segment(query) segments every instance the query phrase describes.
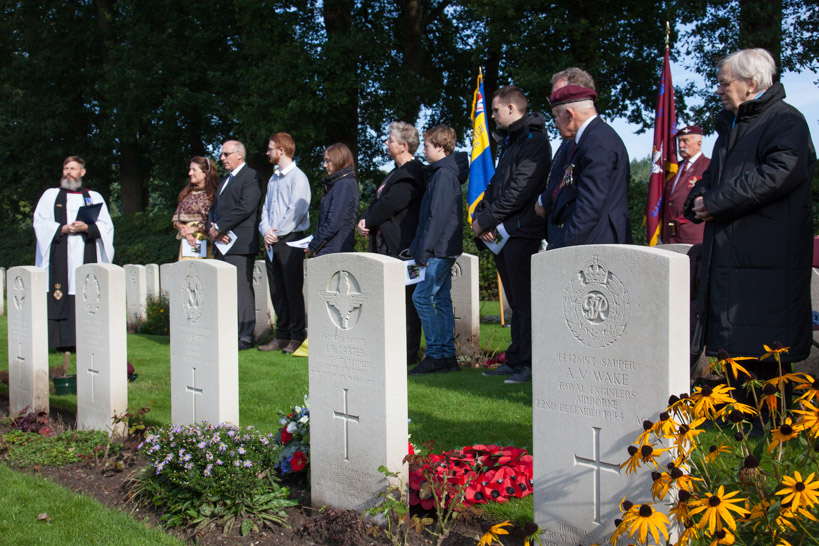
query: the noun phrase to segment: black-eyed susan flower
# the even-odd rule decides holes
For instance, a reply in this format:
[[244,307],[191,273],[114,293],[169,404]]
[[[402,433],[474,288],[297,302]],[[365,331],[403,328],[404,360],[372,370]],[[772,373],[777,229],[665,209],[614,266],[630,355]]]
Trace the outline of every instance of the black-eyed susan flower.
[[670,437],[679,426],[670,416],[669,412],[662,412],[659,416],[659,420],[653,424],[652,431],[659,436]]
[[669,514],[677,525],[685,525],[686,522],[690,521],[689,504],[691,500],[691,495],[688,491],[682,490],[678,493],[678,502],[670,507]]
[[718,352],[717,360],[710,365],[711,370],[720,372],[727,377],[730,372],[734,379],[738,379],[738,372],[740,371],[749,377],[751,376],[749,372],[736,361],[751,360],[757,360],[752,357],[730,357],[726,351],[720,349]]
[[626,467],[626,475],[637,471],[635,470],[640,467],[640,449],[633,445],[628,447],[629,458],[620,465],[621,468]]
[[712,541],[710,542],[709,546],[729,546],[734,544],[735,540],[735,536],[729,530],[725,529],[720,529],[711,536]]
[[736,530],[736,521],[731,513],[732,511],[741,516],[747,515],[750,511],[737,504],[748,500],[744,498],[734,498],[740,492],[736,491],[725,494],[724,486],[721,485],[716,494],[710,495],[706,495],[702,498],[691,503],[692,507],[690,513],[692,516],[703,512],[703,514],[698,525],[700,529],[708,528],[708,533],[712,535],[718,530],[722,529],[724,524],[732,530]]
[[649,443],[650,439],[650,434],[653,430],[654,423],[649,420],[644,420],[642,424],[643,427],[643,431],[634,443],[640,445],[645,445]]
[[811,473],[807,478],[803,480],[801,474],[796,470],[793,477],[789,476],[784,476],[781,482],[784,488],[776,492],[776,495],[785,495],[781,502],[783,504],[790,503],[790,509],[795,512],[800,506],[811,507],[819,501],[819,481],[812,481],[816,473]]
[[649,531],[655,542],[659,544],[659,535],[662,534],[667,541],[669,537],[667,527],[670,523],[667,517],[661,512],[654,510],[650,504],[642,504],[639,508],[636,516],[629,521],[629,536],[630,538],[637,534],[639,541],[645,544]]
[[818,397],[819,397],[819,379],[815,379],[809,375],[805,375],[806,381],[803,383],[794,387],[794,391],[801,390],[806,390],[797,400],[797,402],[804,401],[812,401]]
[[651,488],[651,492],[653,500],[662,500],[667,494],[672,481],[671,476],[666,472],[655,472],[652,473],[652,478],[653,482]]
[[504,528],[512,525],[507,519],[506,521],[496,524],[490,527],[481,538],[477,546],[490,546],[495,542],[501,543],[499,536],[509,534],[509,531]]
[[678,428],[676,433],[674,436],[674,442],[678,449],[684,454],[688,454],[691,450],[695,441],[696,436],[703,432],[703,430],[698,428],[705,420],[704,416],[686,424],[681,424]]
[[698,538],[698,532],[695,526],[689,521],[687,525],[680,535],[679,539],[674,544],[674,546],[686,546],[693,543],[691,542]]
[[749,514],[746,516],[748,520],[754,522],[754,529],[755,531],[760,524],[767,524],[767,512],[770,506],[771,502],[763,499],[760,503],[753,506],[750,510]]
[[709,447],[709,453],[704,457],[707,462],[715,462],[721,453],[730,453],[731,449],[724,442],[717,445],[713,445]]
[[779,389],[772,382],[765,382],[762,389],[762,393],[763,397],[760,403],[760,409],[763,404],[767,406],[770,412],[775,412],[778,406]]
[[783,347],[780,342],[774,342],[770,346],[763,344],[763,348],[765,349],[766,353],[762,355],[759,359],[760,361],[768,358],[773,355],[778,360],[782,357],[778,356],[783,353],[787,353],[789,349],[788,347]]
[[712,387],[707,385],[697,388],[691,398],[694,404],[693,411],[694,418],[708,417],[714,419],[722,413],[723,407],[718,412],[717,407],[736,402],[729,392],[735,389],[723,384]]
[[655,448],[652,443],[651,444],[643,445],[640,449],[641,462],[646,463],[650,463],[654,465],[655,469],[658,469],[658,464],[656,458],[666,451],[667,451],[671,448]]
[[524,526],[524,531],[525,537],[524,542],[524,546],[531,546],[535,544],[542,545],[540,537],[541,530],[537,524],[532,522],[527,522]]
[[802,409],[795,409],[792,411],[799,416],[796,424],[800,427],[801,430],[807,430],[814,438],[819,436],[819,409],[809,401],[802,401]]
[[800,506],[796,509],[789,507],[781,509],[780,513],[776,519],[776,524],[779,526],[786,527],[796,533],[797,528],[791,520],[801,516],[814,522],[818,521],[816,517],[807,510]]
[[771,431],[772,435],[772,441],[768,448],[769,453],[775,449],[777,445],[788,441],[798,436],[800,429],[799,425],[793,425],[791,417],[787,417],[784,423],[778,427],[775,428]]

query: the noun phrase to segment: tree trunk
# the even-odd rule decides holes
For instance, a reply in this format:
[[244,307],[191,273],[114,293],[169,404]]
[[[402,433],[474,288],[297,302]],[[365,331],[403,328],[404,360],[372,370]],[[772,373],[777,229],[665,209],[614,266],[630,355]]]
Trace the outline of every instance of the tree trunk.
[[328,111],[325,125],[326,145],[340,141],[350,147],[354,157],[357,157],[358,117],[358,78],[357,55],[352,37],[354,0],[324,0],[323,11],[327,40],[325,46],[325,74],[330,78],[325,80],[326,95],[323,99],[328,101]]
[[[772,56],[778,69],[781,69],[782,16],[783,10],[783,0],[740,0],[739,33],[739,45],[740,49],[751,48],[765,48]],[[774,76],[774,81],[779,81],[779,72]]]

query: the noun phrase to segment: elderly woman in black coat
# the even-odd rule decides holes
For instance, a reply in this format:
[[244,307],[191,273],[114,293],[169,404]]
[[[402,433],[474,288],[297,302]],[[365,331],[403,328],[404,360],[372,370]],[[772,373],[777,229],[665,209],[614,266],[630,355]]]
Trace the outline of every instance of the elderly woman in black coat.
[[[772,82],[777,68],[770,54],[762,49],[747,49],[733,53],[719,62],[717,93],[725,109],[717,118],[718,137],[709,167],[690,193],[685,206],[685,216],[695,222],[705,222],[698,330],[703,334],[708,355],[716,356],[722,349],[732,356],[761,357],[766,351],[762,345],[790,348],[781,355],[784,363],[804,360],[809,354],[812,336],[810,290],[812,247],[811,183],[817,158],[808,127],[802,114],[784,101],[785,91],[781,84]],[[762,380],[780,375],[774,358],[747,367]]]

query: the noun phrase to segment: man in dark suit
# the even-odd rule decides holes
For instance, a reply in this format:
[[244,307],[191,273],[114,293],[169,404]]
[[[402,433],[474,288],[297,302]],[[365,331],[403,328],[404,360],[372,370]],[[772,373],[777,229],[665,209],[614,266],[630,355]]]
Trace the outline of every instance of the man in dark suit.
[[245,164],[246,151],[244,146],[240,141],[230,140],[223,144],[220,158],[223,165],[229,174],[220,183],[209,214],[209,235],[216,242],[232,245],[223,252],[214,244],[214,257],[237,267],[237,290],[239,351],[253,347],[253,334],[255,326],[255,300],[252,282],[254,261],[259,249],[258,216],[258,207],[262,197],[262,183],[258,173]]
[[684,204],[691,190],[710,164],[710,159],[701,152],[703,138],[702,129],[697,126],[687,126],[678,131],[678,151],[683,160],[679,167],[678,174],[666,183],[663,196],[663,218],[661,239],[664,244],[680,243],[693,244],[702,243],[705,223],[693,223],[684,217]]
[[[565,170],[568,157],[574,141],[570,139],[563,139],[553,158],[546,191],[539,197],[535,207],[537,215],[546,219],[547,210],[551,210],[552,201],[548,192],[549,187],[555,188]],[[570,84],[595,90],[594,80],[588,72],[576,67],[571,67],[554,74],[551,79],[552,87],[552,93]],[[548,241],[548,225],[544,222],[544,238]]]
[[568,85],[554,92],[550,98],[555,123],[563,138],[574,141],[569,150],[562,176],[551,181],[545,193],[551,203],[548,211],[547,230],[548,249],[587,244],[631,243],[631,236],[628,209],[628,190],[630,167],[626,148],[617,133],[598,116],[593,101],[598,97],[594,90],[574,85]]

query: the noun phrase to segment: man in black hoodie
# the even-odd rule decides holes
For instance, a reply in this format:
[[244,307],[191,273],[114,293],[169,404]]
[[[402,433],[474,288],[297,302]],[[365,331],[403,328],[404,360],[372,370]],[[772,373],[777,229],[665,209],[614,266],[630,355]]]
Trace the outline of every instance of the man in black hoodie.
[[472,228],[475,235],[485,242],[493,242],[500,233],[507,233],[507,239],[495,257],[495,263],[508,297],[512,311],[511,332],[511,343],[506,352],[506,363],[495,370],[484,372],[484,375],[511,375],[505,383],[519,383],[531,381],[531,256],[538,251],[544,228],[543,220],[536,215],[534,206],[540,193],[544,192],[551,161],[551,148],[545,132],[545,121],[541,114],[526,114],[528,102],[522,91],[514,86],[508,86],[497,90],[493,96],[492,114],[497,130],[493,135],[500,147],[500,155],[495,172],[473,216]]

